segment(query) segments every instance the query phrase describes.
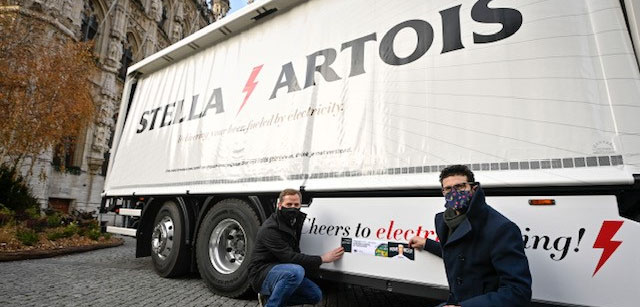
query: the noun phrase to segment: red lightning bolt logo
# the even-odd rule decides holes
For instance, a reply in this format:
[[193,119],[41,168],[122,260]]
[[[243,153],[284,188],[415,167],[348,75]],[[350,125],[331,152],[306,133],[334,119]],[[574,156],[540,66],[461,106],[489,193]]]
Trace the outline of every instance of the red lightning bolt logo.
[[258,83],[254,81],[261,69],[262,69],[263,65],[261,65],[259,66],[254,67],[248,80],[242,92],[246,93],[245,97],[237,113],[238,115],[242,109],[255,88],[256,84]]
[[612,238],[618,231],[621,227],[624,221],[603,221],[601,229],[594,243],[593,248],[602,248],[603,252],[592,276],[594,276],[615,251],[622,243],[622,241],[613,241]]

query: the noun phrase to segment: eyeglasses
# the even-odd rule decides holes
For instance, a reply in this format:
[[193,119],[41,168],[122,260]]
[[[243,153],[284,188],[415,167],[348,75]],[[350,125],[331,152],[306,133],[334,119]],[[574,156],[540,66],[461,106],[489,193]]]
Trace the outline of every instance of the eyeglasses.
[[442,188],[442,191],[443,195],[447,195],[455,189],[457,191],[463,191],[468,189],[469,188],[477,185],[477,182],[462,182],[464,183],[459,183],[452,186],[447,186]]

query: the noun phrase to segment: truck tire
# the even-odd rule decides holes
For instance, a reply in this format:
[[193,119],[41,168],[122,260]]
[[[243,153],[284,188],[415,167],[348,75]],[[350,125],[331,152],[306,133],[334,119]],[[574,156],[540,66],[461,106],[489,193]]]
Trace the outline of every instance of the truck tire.
[[159,210],[154,221],[154,226],[151,238],[151,255],[153,264],[156,271],[161,277],[176,277],[184,274],[188,272],[190,259],[188,249],[185,245],[185,241],[184,218],[177,204],[173,201],[166,201]]
[[199,273],[212,291],[216,294],[234,298],[241,296],[249,291],[250,285],[248,278],[248,267],[251,253],[259,226],[259,219],[248,203],[238,199],[226,199],[216,204],[206,215],[198,232],[196,247],[196,256]]

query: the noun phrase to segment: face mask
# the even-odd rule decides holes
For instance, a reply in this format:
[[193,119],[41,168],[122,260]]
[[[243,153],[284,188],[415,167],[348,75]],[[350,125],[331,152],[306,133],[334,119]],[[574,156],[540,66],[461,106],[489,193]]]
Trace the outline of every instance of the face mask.
[[452,191],[445,195],[445,201],[446,199],[445,207],[464,212],[468,209],[472,196],[472,191],[460,191],[453,189]]
[[292,226],[295,225],[298,216],[300,212],[300,208],[287,208],[281,207],[283,208],[279,209],[279,214],[281,218]]

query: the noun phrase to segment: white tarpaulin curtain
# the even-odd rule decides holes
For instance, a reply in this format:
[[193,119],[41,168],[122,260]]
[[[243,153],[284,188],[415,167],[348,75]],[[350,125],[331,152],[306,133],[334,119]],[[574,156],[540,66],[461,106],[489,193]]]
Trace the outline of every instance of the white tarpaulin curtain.
[[313,0],[139,80],[106,186],[107,194],[157,194],[193,192],[267,191],[302,185],[318,189],[338,189],[391,187],[423,187],[437,184],[438,170],[449,164],[469,164],[483,177],[485,185],[516,184],[572,184],[592,181],[611,182],[630,180],[626,167],[639,167],[640,145],[640,85],[637,66],[618,0],[543,1],[429,1]]

